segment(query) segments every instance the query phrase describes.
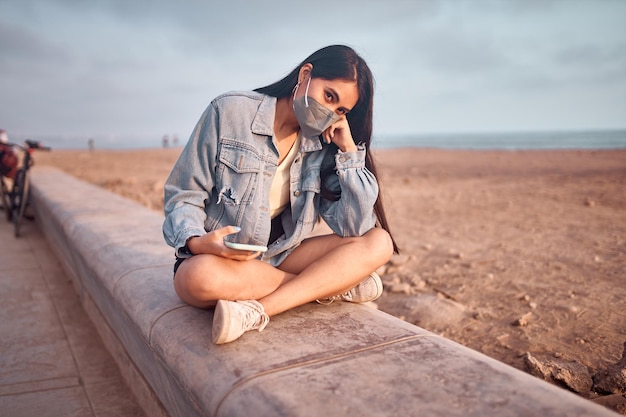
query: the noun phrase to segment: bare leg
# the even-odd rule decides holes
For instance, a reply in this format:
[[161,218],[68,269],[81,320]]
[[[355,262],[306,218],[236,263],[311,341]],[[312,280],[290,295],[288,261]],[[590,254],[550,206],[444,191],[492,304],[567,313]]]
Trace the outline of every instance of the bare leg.
[[352,238],[342,238],[336,235],[321,236],[306,240],[281,264],[279,268],[297,275],[280,286],[277,290],[258,300],[264,306],[266,313],[270,316],[275,315],[308,302],[342,293],[354,287],[372,272],[387,262],[392,255],[393,249],[389,235],[382,229],[376,228],[371,230],[362,237]]
[[376,227],[361,237],[344,238],[334,235],[319,236],[306,240],[277,268],[256,260],[244,262],[230,260],[211,255],[197,255],[181,264],[174,282],[177,293],[188,304],[203,308],[213,306],[218,299],[231,300],[256,299],[263,305],[267,314],[271,316],[314,300],[338,294],[348,290],[356,285],[369,274],[388,261],[392,253],[391,241],[386,231]]
[[246,261],[236,261],[212,255],[196,255],[181,264],[176,274],[174,281],[175,290],[181,299],[190,305],[201,308],[213,307],[217,300],[238,300],[259,299],[276,290],[279,286],[296,276],[276,268],[264,262],[256,260]]

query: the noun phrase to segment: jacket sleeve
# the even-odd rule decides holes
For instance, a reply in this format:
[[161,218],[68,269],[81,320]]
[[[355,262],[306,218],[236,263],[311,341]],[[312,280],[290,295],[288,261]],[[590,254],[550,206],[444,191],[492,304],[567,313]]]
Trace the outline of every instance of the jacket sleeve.
[[176,249],[176,254],[181,257],[190,256],[178,251],[185,245],[188,238],[205,234],[204,223],[206,219],[205,204],[210,201],[211,193],[215,183],[215,162],[218,137],[218,114],[213,102],[205,111],[196,126],[189,140],[173,168],[165,184],[164,191],[164,210],[165,218],[162,229],[166,242]]
[[336,190],[340,190],[340,198],[335,202],[322,197],[320,204],[320,213],[322,217],[333,231],[340,236],[345,237],[362,235],[374,227],[376,223],[376,218],[373,208],[378,196],[379,188],[376,178],[365,166],[365,160],[366,150],[364,146],[359,145],[359,149],[354,152],[339,152],[334,156],[336,169],[336,175],[330,175],[325,181],[325,187]]

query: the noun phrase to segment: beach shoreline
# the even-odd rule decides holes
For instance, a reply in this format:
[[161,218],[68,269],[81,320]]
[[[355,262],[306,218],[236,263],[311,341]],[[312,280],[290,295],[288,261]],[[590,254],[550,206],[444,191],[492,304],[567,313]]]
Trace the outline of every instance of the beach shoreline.
[[[587,369],[590,375],[620,360],[626,335],[626,150],[558,150],[482,151],[405,148],[373,151],[377,157],[382,185],[381,190],[392,230],[402,252],[382,269],[386,292],[377,303],[380,309],[520,369],[528,371],[528,353],[539,360],[577,363]],[[181,148],[134,150],[62,150],[35,154],[36,165],[52,165],[86,181],[135,200],[153,210],[162,211],[163,185]]]

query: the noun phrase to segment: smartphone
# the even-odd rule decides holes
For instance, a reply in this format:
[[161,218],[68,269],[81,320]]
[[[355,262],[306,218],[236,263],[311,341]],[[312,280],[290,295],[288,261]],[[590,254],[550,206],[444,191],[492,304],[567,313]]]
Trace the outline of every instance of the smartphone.
[[259,245],[253,245],[237,243],[232,242],[228,241],[224,241],[224,245],[232,249],[248,251],[257,252],[265,252],[269,249],[265,246]]

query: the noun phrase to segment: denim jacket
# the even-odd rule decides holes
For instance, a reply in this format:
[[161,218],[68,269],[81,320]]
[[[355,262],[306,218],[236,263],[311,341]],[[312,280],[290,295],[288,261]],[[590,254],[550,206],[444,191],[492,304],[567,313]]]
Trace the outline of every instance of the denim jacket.
[[[202,115],[165,184],[165,189],[163,234],[167,243],[175,248],[178,257],[190,256],[180,252],[187,239],[228,225],[241,226],[241,231],[232,239],[242,243],[267,245],[271,227],[269,204],[269,190],[277,168],[279,155],[273,132],[276,98],[255,92],[230,92],[214,99]],[[375,226],[376,218],[373,209],[378,193],[378,184],[373,174],[365,168],[365,148],[361,145],[356,152],[330,152],[336,148],[322,143],[318,137],[303,137],[296,157],[290,169],[290,205],[280,216],[284,234],[271,244],[261,259],[276,266],[308,236],[321,216],[335,233],[342,237],[360,236]],[[340,198],[336,202],[322,198],[320,170],[328,164],[334,164],[334,172],[327,180],[327,187],[340,191]]]

